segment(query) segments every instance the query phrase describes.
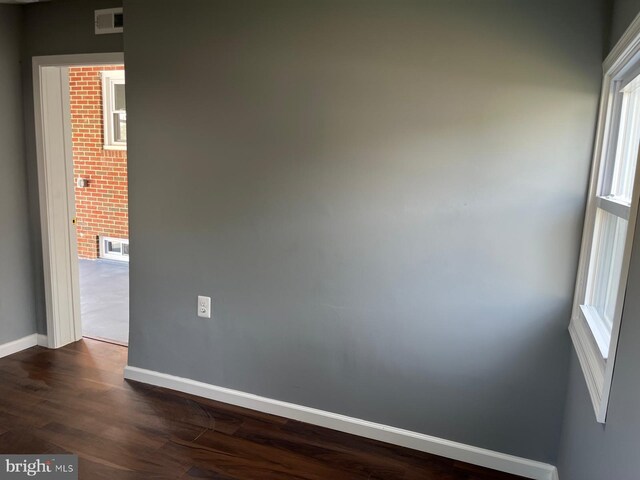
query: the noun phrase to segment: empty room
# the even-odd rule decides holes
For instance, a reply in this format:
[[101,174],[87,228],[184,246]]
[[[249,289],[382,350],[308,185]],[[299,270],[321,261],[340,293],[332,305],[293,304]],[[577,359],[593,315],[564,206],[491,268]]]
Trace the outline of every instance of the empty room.
[[640,197],[640,0],[0,0],[0,478],[290,480],[518,480],[637,480],[640,475],[640,234],[635,237]]

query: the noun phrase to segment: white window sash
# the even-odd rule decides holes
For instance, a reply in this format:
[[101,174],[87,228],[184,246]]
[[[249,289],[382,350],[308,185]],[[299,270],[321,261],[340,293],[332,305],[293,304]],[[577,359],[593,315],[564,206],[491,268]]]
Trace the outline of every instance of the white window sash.
[[621,200],[619,200],[614,197],[596,197],[596,202],[597,208],[604,210],[611,214],[628,221],[630,217],[631,207],[630,205]]
[[124,111],[115,109],[115,96],[114,89],[115,85],[125,85],[125,75],[124,70],[110,70],[102,72],[103,114],[104,138],[103,149],[126,150],[126,141],[115,141],[115,127],[113,117],[115,113]]

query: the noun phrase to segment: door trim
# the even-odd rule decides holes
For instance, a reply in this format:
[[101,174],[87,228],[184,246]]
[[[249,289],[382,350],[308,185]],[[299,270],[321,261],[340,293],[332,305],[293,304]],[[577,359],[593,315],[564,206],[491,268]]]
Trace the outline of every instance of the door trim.
[[82,65],[124,64],[124,53],[118,52],[89,54],[44,56],[32,57],[35,131],[44,277],[48,348],[58,348],[82,338],[76,232],[72,221],[75,215],[75,204],[73,182],[73,164],[71,138],[68,67]]

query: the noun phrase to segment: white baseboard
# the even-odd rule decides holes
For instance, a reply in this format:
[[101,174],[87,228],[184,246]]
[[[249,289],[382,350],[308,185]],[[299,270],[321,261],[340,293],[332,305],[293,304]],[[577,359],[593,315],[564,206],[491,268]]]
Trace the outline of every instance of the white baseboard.
[[35,333],[7,343],[5,343],[0,345],[0,358],[13,354],[34,346],[38,345],[38,337]]
[[47,335],[39,334],[37,334],[37,345],[40,346],[49,348],[48,347],[48,339]]
[[472,446],[411,431],[316,409],[204,383],[184,378],[130,366],[126,366],[123,374],[126,379],[162,387],[222,402],[316,425],[424,452],[537,480],[557,480],[556,468],[552,465],[519,457]]

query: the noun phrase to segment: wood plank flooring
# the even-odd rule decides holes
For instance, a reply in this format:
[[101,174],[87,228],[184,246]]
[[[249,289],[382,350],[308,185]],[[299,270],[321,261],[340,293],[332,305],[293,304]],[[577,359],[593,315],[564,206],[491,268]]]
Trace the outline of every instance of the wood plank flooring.
[[113,479],[184,479],[191,478],[229,480],[340,480],[344,479],[365,480],[503,480],[520,478],[451,460],[184,394],[123,380],[122,372],[126,363],[127,349],[120,346],[87,339],[57,350],[37,347],[0,359],[0,453],[75,453],[79,455],[80,478],[88,480]]

